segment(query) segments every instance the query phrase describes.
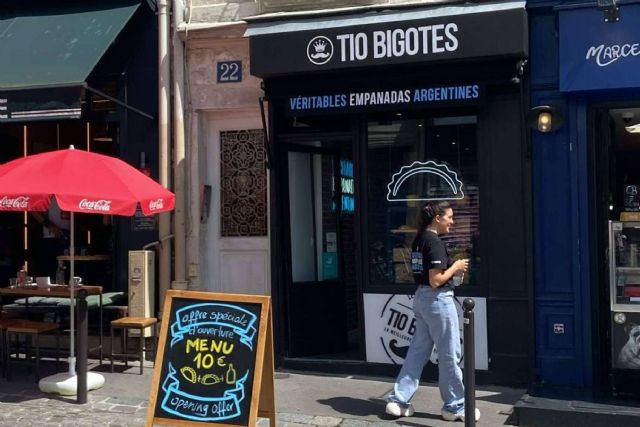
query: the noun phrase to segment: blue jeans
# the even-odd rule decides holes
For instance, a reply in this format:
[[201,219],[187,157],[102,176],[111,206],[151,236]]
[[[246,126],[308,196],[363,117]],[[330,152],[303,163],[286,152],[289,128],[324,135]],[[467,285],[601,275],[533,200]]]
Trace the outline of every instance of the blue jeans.
[[395,383],[393,392],[388,396],[388,400],[404,404],[408,404],[416,391],[422,371],[431,354],[435,343],[438,352],[439,388],[441,396],[444,403],[443,409],[454,414],[464,413],[464,388],[462,378],[462,372],[458,365],[461,355],[459,322],[452,289],[435,289],[425,286],[420,286],[416,292],[413,307],[416,324],[415,332],[403,365]]

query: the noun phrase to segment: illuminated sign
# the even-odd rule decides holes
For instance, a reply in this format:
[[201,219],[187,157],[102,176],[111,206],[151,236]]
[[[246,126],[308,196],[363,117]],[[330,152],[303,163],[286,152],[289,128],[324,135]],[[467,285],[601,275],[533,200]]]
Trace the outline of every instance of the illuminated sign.
[[340,161],[341,189],[342,196],[341,199],[341,207],[343,213],[355,213],[355,200],[354,196],[355,192],[355,186],[353,166],[353,161],[343,159]]
[[387,186],[388,187],[387,200],[391,202],[400,201],[421,201],[444,200],[459,200],[464,198],[464,193],[462,189],[463,183],[458,178],[458,174],[450,169],[446,164],[439,164],[433,161],[422,162],[416,161],[410,165],[401,167],[399,171],[393,175],[391,180]]
[[362,89],[352,88],[348,90],[325,93],[300,94],[288,97],[286,104],[286,112],[291,115],[301,115],[328,112],[345,112],[362,110],[366,111],[395,109],[399,107],[438,108],[445,106],[474,105],[480,102],[483,96],[483,87],[476,83],[453,85],[441,85],[418,87],[397,87],[371,90],[366,88]]

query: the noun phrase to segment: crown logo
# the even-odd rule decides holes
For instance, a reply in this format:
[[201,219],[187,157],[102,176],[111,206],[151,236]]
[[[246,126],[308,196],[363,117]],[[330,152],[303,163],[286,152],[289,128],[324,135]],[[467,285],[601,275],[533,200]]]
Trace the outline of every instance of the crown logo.
[[325,42],[322,40],[317,40],[313,45],[313,47],[316,53],[324,53],[327,46],[326,42]]
[[307,56],[310,61],[311,62],[316,65],[321,65],[327,63],[331,58],[333,54],[334,49],[333,44],[330,39],[324,36],[316,36],[310,40],[307,46]]

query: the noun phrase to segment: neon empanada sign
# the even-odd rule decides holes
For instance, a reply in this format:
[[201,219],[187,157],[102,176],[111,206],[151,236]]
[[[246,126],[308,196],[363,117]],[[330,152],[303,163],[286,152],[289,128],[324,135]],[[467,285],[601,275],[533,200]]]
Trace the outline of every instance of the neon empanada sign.
[[[433,161],[422,162],[416,161],[410,165],[401,167],[399,171],[393,175],[391,180],[387,186],[388,187],[387,200],[391,202],[400,201],[422,201],[445,200],[460,200],[464,198],[464,193],[462,188],[463,184],[458,177],[457,173],[449,168],[446,164],[439,164]],[[422,174],[424,184],[422,188],[408,190],[404,188],[408,179]],[[434,178],[440,184],[434,189],[430,184]],[[421,191],[424,194],[410,194]]]

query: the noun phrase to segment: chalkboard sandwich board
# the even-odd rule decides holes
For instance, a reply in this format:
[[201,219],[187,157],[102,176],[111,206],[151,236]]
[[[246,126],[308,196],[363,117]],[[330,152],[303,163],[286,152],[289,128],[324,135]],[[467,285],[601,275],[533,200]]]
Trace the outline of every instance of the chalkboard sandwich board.
[[270,418],[270,426],[275,426],[275,413],[273,348],[270,297],[264,296],[169,290],[166,295],[163,311],[161,331],[152,384],[146,426],[159,425],[190,426],[204,425],[219,426],[255,426],[258,416]]

